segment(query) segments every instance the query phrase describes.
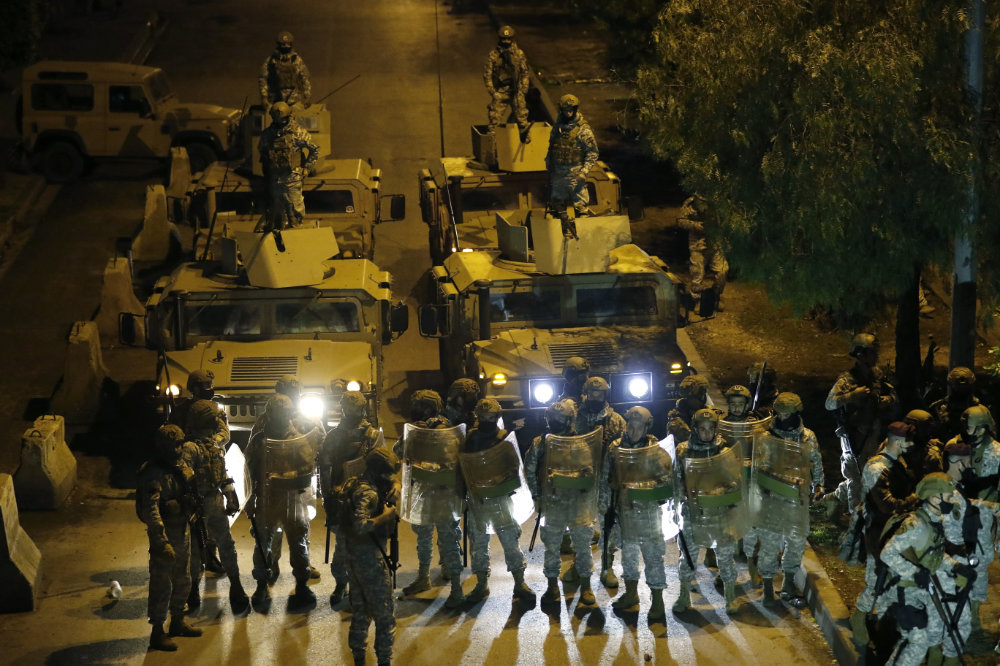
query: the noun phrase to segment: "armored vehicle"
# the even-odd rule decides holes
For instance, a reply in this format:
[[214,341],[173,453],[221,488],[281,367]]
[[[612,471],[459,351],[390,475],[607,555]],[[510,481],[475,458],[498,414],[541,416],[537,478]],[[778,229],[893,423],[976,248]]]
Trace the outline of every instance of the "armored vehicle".
[[642,403],[662,420],[667,400],[676,397],[681,379],[690,371],[686,358],[677,345],[678,298],[683,286],[662,261],[632,244],[627,216],[603,216],[576,219],[579,240],[564,237],[560,221],[538,208],[495,215],[499,249],[482,250],[462,249],[432,268],[432,302],[420,308],[420,331],[423,336],[439,338],[441,365],[447,379],[462,376],[479,378],[485,395],[501,402],[506,422],[533,429],[540,426],[543,409],[558,398],[563,387],[561,371],[568,357],[581,356],[589,360],[592,374],[604,376],[611,385],[610,402],[618,409]]
[[[390,275],[366,258],[328,260],[341,253],[330,228],[300,228],[273,233],[235,232],[220,238],[221,261],[185,263],[157,282],[145,309],[146,346],[161,351],[158,372],[158,391],[163,403],[180,394],[189,374],[198,368],[211,370],[215,377],[215,400],[227,411],[231,429],[249,430],[274,390],[276,380],[284,375],[296,375],[302,386],[301,410],[307,416],[330,423],[339,420],[339,396],[346,390],[360,390],[368,397],[370,417],[377,419],[383,373],[382,347],[407,329],[407,306],[391,304]],[[128,341],[130,326],[136,323],[123,314],[122,338]]]
[[[494,214],[546,206],[548,202],[549,178],[544,163],[551,127],[548,122],[534,122],[527,133],[528,143],[522,142],[516,124],[499,125],[492,133],[484,124],[472,126],[473,157],[444,157],[431,168],[421,170],[418,176],[422,219],[428,226],[430,249],[433,264],[439,265],[456,250],[497,248]],[[603,161],[598,161],[587,177],[590,210],[597,215],[628,213],[631,219],[642,218],[642,206],[638,199],[627,200],[622,196],[620,180]]]
[[173,146],[186,146],[193,168],[200,170],[213,161],[231,156],[238,151],[238,130],[242,113],[238,109],[203,103],[182,103],[174,94],[163,70],[154,67],[108,62],[42,61],[24,69],[22,80],[23,95],[16,113],[23,148],[37,169],[51,182],[67,182],[80,176],[90,158],[167,158]]

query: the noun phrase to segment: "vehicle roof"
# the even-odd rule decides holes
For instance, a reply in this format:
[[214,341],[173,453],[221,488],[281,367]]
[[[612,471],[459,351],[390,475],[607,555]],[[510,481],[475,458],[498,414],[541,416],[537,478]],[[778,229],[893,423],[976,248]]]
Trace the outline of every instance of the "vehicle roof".
[[[67,61],[43,60],[24,69],[23,78],[31,80],[38,79],[43,72],[64,73],[75,73],[82,72],[86,75],[86,79],[73,79],[76,80],[99,81],[113,80],[118,81],[129,80],[140,81],[160,68],[116,62],[92,61]],[[60,78],[54,77],[50,80],[60,80]]]
[[[373,178],[379,171],[365,160],[355,158],[351,159],[327,159],[323,161],[324,171],[303,179],[303,191],[338,189],[337,184],[347,181],[359,181],[367,187],[371,187]],[[217,189],[225,182],[224,192],[233,192],[246,190],[250,187],[248,178],[231,167],[227,168],[227,164],[223,162],[215,162],[208,167],[198,182],[201,187]],[[325,167],[332,164],[332,168]]]

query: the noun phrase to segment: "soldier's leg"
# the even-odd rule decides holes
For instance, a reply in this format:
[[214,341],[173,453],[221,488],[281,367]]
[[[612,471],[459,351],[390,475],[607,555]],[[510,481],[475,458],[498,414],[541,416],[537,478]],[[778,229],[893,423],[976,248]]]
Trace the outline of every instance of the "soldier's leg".
[[179,526],[167,526],[167,537],[174,549],[176,557],[170,571],[171,585],[169,608],[172,617],[179,618],[183,616],[185,607],[191,587],[191,580],[189,568],[190,548],[190,531],[186,523]]
[[519,571],[523,571],[526,567],[526,560],[520,546],[519,542],[522,532],[519,526],[515,524],[497,530],[497,535],[503,547],[505,558],[506,567],[509,572],[513,573]]
[[517,89],[511,96],[511,104],[513,108],[516,121],[519,127],[522,131],[527,128],[528,124],[529,114],[524,93]]
[[877,564],[873,554],[867,554],[866,558],[865,575],[865,587],[859,595],[856,604],[856,610],[865,613],[871,613],[874,609],[877,578]]
[[593,528],[589,525],[585,525],[571,528],[569,532],[575,553],[574,557],[576,570],[582,580],[588,580],[593,570],[593,559],[591,547],[591,542],[593,534]]
[[690,291],[697,296],[705,287],[705,265],[704,252],[700,250],[691,249],[689,257]]
[[784,540],[785,546],[781,559],[781,568],[787,575],[790,571],[793,577],[800,567],[804,554],[807,529],[805,532],[786,535]]
[[508,102],[505,96],[498,91],[498,94],[494,95],[487,107],[489,127],[494,127],[505,122],[509,114],[508,107]]
[[556,210],[561,210],[566,208],[572,201],[573,194],[570,187],[570,174],[568,169],[561,167],[554,167],[550,169],[550,207]]
[[293,226],[300,226],[303,222],[305,214],[305,209],[302,191],[302,180],[297,178],[289,184],[288,197]]
[[758,533],[760,544],[758,555],[758,567],[762,577],[766,579],[771,578],[772,580],[778,571],[778,562],[779,552],[781,545],[781,535],[761,528]]
[[[199,537],[192,533],[190,541],[189,576],[191,580],[189,606],[192,610],[200,605],[200,587],[204,571],[204,556]],[[191,529],[198,529],[197,525]]]
[[374,647],[378,664],[389,663],[392,655],[396,625],[394,610],[394,604],[391,574],[384,560],[379,556],[378,567],[371,571],[371,576],[368,583],[371,587],[368,597],[370,614],[375,625]]
[[332,527],[331,529],[335,543],[331,560],[331,572],[338,586],[348,582],[348,576],[346,548],[344,544],[344,537],[339,527]]
[[720,248],[716,247],[712,250],[709,260],[708,269],[712,274],[717,297],[721,298],[727,283],[727,274],[729,266]]
[[416,536],[418,566],[421,571],[429,570],[430,565],[433,553],[433,546],[434,524],[427,525],[410,525]]
[[[253,565],[252,576],[259,583],[267,584],[269,580],[274,561],[274,548],[271,547],[269,554],[273,560],[269,563],[265,561],[265,556],[258,544],[268,547],[273,542],[276,529],[262,520],[262,516],[258,514],[256,524],[261,534],[255,536],[254,548],[252,557]],[[253,533],[253,528],[251,525],[251,533]]]
[[166,620],[170,602],[172,590],[171,586],[173,567],[173,563],[167,563],[156,559],[150,556],[149,563],[149,589],[147,607],[147,615],[149,619],[149,623],[155,627],[161,627]]
[[452,579],[460,576],[463,568],[461,556],[461,531],[458,520],[449,516],[436,524],[438,536],[437,542],[442,568]]
[[540,527],[540,537],[545,547],[543,563],[543,574],[548,580],[559,577],[561,563],[560,558],[560,548],[565,528],[564,524],[549,520],[550,516],[546,514],[545,519],[546,523]]
[[217,545],[221,562],[227,574],[230,578],[239,576],[239,568],[237,554],[223,502],[222,496],[217,494],[214,499],[206,499],[203,505],[203,509],[207,532]]
[[474,513],[470,510],[468,523],[471,564],[471,572],[478,576],[487,578],[490,574],[490,558],[489,553],[490,537],[485,527],[476,518]]
[[660,535],[653,535],[653,538],[642,539],[639,545],[642,553],[646,583],[651,589],[660,590],[666,588],[665,561],[665,543]]
[[351,561],[348,568],[349,574],[349,586],[348,593],[352,614],[348,636],[348,645],[352,652],[356,664],[364,664],[368,631],[371,620],[369,613],[371,606],[368,599],[370,581],[365,579],[365,571],[361,566],[360,562]]
[[[956,620],[957,637],[961,645],[965,645],[968,641],[971,634],[971,608],[967,602],[963,607],[962,613]],[[945,628],[944,621],[941,622],[942,632],[942,650],[945,657],[955,657],[959,656],[959,651],[956,647],[954,641]],[[957,602],[948,602],[947,607],[952,617],[955,618],[955,613],[957,609]]]
[[637,540],[629,538],[630,539],[623,539],[621,546],[622,555],[621,557],[622,563],[623,579],[628,580],[639,580],[639,563],[640,545]]
[[572,190],[572,201],[577,213],[584,213],[588,211],[589,197],[589,193],[587,186],[586,179],[581,179],[581,181],[576,183]]
[[736,579],[737,573],[735,562],[735,542],[728,542],[730,543],[720,544],[714,549],[715,551],[720,577],[724,583],[727,582],[733,583]]
[[309,536],[309,524],[304,516],[297,516],[286,521],[285,532],[289,548],[289,560],[297,584],[303,584],[310,579],[308,542]]

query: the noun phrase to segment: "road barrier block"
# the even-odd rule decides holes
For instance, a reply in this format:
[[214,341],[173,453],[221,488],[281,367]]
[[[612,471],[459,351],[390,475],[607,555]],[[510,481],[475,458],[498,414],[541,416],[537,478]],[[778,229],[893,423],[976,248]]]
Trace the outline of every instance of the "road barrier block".
[[117,257],[109,260],[104,271],[104,280],[102,288],[101,303],[96,320],[101,339],[107,342],[118,340],[119,313],[125,312],[137,315],[137,344],[141,344],[144,339],[144,321],[142,316],[145,311],[143,304],[134,295],[130,263],[126,257]]
[[31,428],[27,429],[22,437],[21,462],[13,477],[20,510],[39,510],[56,509],[63,503],[75,485],[77,476],[77,462],[65,440],[65,422],[63,416],[50,414],[38,417]]
[[167,258],[170,250],[170,242],[171,234],[167,211],[167,196],[163,185],[152,185],[147,187],[144,217],[140,229],[133,242],[132,249],[132,256],[135,261],[162,261]]
[[36,610],[41,568],[41,553],[20,525],[13,478],[8,474],[0,474],[0,591],[0,613],[16,613]]
[[103,361],[98,327],[95,321],[77,321],[70,333],[62,382],[51,401],[51,411],[63,415],[67,424],[90,424],[100,409],[102,384],[108,373]]

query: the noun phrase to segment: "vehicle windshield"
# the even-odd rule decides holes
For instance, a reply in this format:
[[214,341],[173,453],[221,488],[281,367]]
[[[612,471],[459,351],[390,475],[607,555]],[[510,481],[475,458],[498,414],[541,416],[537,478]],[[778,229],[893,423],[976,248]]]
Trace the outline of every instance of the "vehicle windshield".
[[639,286],[623,286],[588,288],[577,289],[577,315],[582,318],[631,317],[656,315],[658,310],[655,289],[647,284]]
[[558,285],[539,285],[527,290],[522,287],[515,287],[513,291],[504,291],[501,287],[490,291],[491,321],[503,327],[503,323],[533,323],[541,328],[587,326],[608,324],[659,325],[661,314],[664,310],[655,284],[606,285],[594,284],[575,285],[569,282]]
[[325,190],[303,191],[304,205],[309,214],[355,214],[355,209],[353,192],[349,189],[341,190]]
[[525,321],[545,321],[558,320],[561,316],[561,293],[558,289],[557,290],[535,291],[511,293],[490,293],[491,317],[492,322]]
[[462,200],[462,209],[464,213],[484,212],[499,210],[515,210],[521,207],[521,196],[526,197],[525,205],[528,207],[545,205],[546,197],[547,182],[530,182],[520,181],[515,183],[501,183],[480,184],[472,187],[463,187],[461,196]]
[[293,301],[251,300],[243,299],[238,301],[222,302],[212,300],[208,302],[188,301],[184,310],[186,335],[193,337],[214,338],[227,337],[268,339],[279,336],[292,336],[306,334],[316,334],[323,335],[361,332],[359,304],[352,299],[334,300],[305,299]]
[[159,102],[173,95],[172,89],[167,78],[165,73],[161,70],[156,70],[147,77],[147,83],[149,87],[150,93],[155,100]]
[[349,302],[321,302],[317,301],[306,304],[292,303],[279,304],[276,308],[275,329],[277,334],[296,333],[335,333],[356,332],[360,330],[357,305]]

